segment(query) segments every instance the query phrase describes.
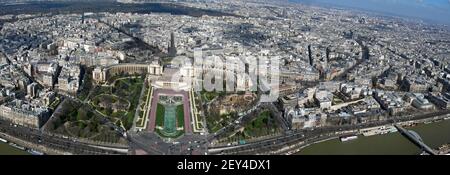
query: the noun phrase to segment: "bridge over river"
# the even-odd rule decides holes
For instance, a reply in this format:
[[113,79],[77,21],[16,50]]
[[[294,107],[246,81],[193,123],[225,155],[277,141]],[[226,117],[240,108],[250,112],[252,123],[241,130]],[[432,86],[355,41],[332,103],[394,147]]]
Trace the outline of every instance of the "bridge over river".
[[400,133],[417,146],[421,149],[427,153],[432,155],[436,155],[436,152],[424,143],[421,137],[416,132],[411,130],[407,130],[402,127],[398,125],[395,125],[395,126]]

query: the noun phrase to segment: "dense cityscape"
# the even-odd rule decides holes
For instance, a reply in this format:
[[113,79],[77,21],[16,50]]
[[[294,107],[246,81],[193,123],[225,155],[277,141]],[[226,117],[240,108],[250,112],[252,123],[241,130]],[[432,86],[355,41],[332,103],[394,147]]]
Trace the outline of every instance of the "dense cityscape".
[[[280,154],[286,155],[297,154],[314,143],[332,139],[348,142],[360,138],[399,132],[421,149],[413,154],[449,154],[449,143],[428,147],[416,133],[407,129],[424,123],[447,122],[450,117],[450,27],[445,24],[437,24],[419,20],[337,8],[328,8],[281,1],[248,0],[153,2],[141,0],[105,1],[102,7],[91,7],[91,2],[43,2],[45,7],[35,7],[37,2],[4,1],[0,4],[10,10],[1,13],[0,20],[0,140],[32,154],[114,154],[143,155]],[[15,9],[30,8],[29,13]]]

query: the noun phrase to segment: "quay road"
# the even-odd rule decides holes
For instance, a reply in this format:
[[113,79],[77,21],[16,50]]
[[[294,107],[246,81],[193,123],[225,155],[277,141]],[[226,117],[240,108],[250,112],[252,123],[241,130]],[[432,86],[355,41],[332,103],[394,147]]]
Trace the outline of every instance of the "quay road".
[[47,148],[54,149],[59,151],[68,152],[74,154],[86,154],[90,155],[95,154],[125,154],[114,150],[108,150],[100,148],[97,148],[85,143],[73,140],[68,138],[64,138],[54,135],[48,134],[39,130],[21,126],[11,124],[9,121],[0,120],[0,132],[7,134],[18,139],[26,141],[36,145],[41,145]]
[[[305,130],[301,130],[293,131],[288,132],[284,135],[267,139],[245,144],[241,145],[233,146],[213,147],[209,147],[209,154],[280,154],[287,153],[291,150],[295,149],[306,144],[342,135],[347,131],[351,132],[359,129],[378,126],[401,122],[431,118],[450,114],[450,110],[442,110],[436,112],[416,115],[398,118],[399,117],[393,117],[390,119],[383,121],[375,122],[371,123],[354,125],[334,126],[325,127]],[[295,145],[296,148],[292,148],[286,149],[286,147],[293,146]],[[299,145],[297,145],[302,142],[305,142]]]

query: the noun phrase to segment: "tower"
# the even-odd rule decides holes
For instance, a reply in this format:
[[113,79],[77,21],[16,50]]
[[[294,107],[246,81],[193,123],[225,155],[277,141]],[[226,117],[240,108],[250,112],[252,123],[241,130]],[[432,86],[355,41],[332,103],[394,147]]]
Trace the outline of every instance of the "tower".
[[169,56],[174,57],[176,56],[177,52],[175,44],[175,37],[173,31],[170,36],[170,43],[168,47],[168,52]]
[[37,95],[37,87],[36,89],[37,83],[31,83],[33,84],[29,84],[27,87],[27,94],[32,98],[36,97]]
[[309,62],[310,66],[313,66],[314,65],[313,61],[314,61],[312,57],[311,45],[308,45],[308,54]]

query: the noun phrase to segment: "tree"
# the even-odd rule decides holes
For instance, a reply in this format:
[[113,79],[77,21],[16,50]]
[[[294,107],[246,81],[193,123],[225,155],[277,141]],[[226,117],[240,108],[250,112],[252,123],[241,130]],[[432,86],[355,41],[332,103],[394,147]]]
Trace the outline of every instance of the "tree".
[[57,120],[56,118],[52,124],[53,124],[53,130],[55,130],[61,125],[61,121],[58,117]]
[[109,107],[105,109],[106,115],[110,116],[112,114],[113,110]]

